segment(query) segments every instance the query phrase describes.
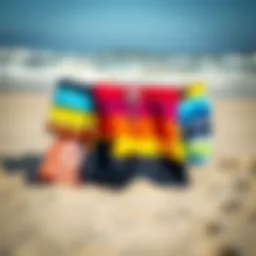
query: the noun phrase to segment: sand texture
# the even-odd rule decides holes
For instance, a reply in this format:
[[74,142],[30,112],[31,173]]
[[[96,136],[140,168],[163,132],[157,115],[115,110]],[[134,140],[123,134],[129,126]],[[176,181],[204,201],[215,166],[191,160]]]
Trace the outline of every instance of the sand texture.
[[[30,256],[87,255],[106,255],[139,256],[144,255],[199,256],[226,256],[241,255],[256,256],[256,203],[255,199],[256,187],[256,100],[215,100],[214,123],[215,132],[214,141],[214,152],[211,163],[205,168],[189,169],[190,183],[187,188],[161,187],[144,180],[136,180],[123,190],[114,191],[103,187],[87,186],[76,189],[62,186],[49,186],[27,185],[21,171],[14,174],[0,172],[0,255]],[[1,93],[0,98],[0,155],[16,155],[44,151],[52,139],[43,130],[45,116],[49,101],[48,95],[28,93]]]

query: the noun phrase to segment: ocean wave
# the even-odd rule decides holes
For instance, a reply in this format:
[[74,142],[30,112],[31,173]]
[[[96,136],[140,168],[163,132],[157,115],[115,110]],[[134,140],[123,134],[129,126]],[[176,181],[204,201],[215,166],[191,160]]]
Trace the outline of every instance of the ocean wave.
[[15,49],[7,48],[0,48],[0,89],[37,89],[42,90],[51,89],[57,80],[63,77],[71,77],[89,82],[97,80],[112,80],[129,81],[136,85],[136,82],[142,82],[183,83],[187,83],[198,80],[203,80],[207,82],[211,91],[216,94],[221,95],[252,94],[256,95],[256,53],[246,54],[236,53],[208,55],[173,55],[158,56],[127,52],[119,52],[100,54],[92,54],[88,55],[75,53],[65,53],[50,51],[42,51],[19,48]]

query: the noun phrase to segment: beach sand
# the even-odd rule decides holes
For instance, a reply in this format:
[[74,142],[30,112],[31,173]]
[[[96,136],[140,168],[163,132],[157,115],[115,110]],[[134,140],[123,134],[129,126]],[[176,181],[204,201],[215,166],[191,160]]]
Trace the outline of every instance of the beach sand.
[[[0,176],[0,255],[17,255],[22,256],[47,255],[122,255],[127,256],[147,255],[212,256],[237,255],[254,256],[256,252],[256,203],[255,199],[256,185],[256,100],[234,99],[214,99],[214,152],[208,167],[189,169],[191,182],[187,188],[161,187],[144,180],[136,180],[123,190],[114,191],[109,189],[90,185],[76,189],[62,186],[47,186],[27,185],[21,172],[10,174],[1,171]],[[0,156],[17,156],[32,153],[44,153],[52,138],[44,131],[44,124],[49,102],[49,95],[45,93],[0,93]]]

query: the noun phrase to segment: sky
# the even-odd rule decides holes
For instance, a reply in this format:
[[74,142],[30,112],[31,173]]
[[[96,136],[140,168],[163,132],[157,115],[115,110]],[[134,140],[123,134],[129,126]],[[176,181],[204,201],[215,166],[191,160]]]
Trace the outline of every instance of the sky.
[[0,0],[0,45],[9,46],[18,46],[45,49],[51,49],[73,51],[106,51],[125,50],[138,51],[191,53],[249,51],[256,50],[256,34],[255,30],[256,18],[256,1],[243,0],[168,0],[58,0]]

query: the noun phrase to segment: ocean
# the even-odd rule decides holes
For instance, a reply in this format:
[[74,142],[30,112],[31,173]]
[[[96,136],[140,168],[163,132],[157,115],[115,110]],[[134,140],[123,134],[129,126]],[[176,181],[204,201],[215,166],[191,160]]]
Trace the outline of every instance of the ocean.
[[91,83],[98,80],[126,81],[135,86],[139,83],[187,84],[196,81],[203,81],[208,84],[210,92],[214,97],[256,97],[256,53],[245,54],[239,53],[213,54],[202,54],[198,55],[176,54],[155,55],[137,52],[121,51],[89,54],[76,52],[68,52],[41,50],[34,50],[23,48],[10,48],[2,47],[0,50],[0,91],[48,91],[52,89],[59,78],[67,77]]

